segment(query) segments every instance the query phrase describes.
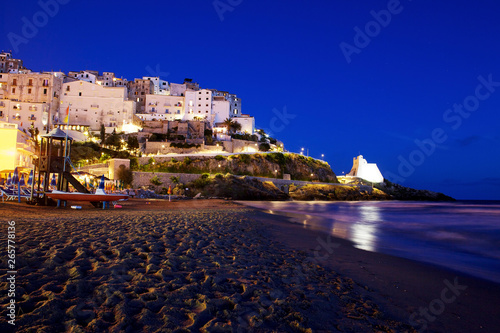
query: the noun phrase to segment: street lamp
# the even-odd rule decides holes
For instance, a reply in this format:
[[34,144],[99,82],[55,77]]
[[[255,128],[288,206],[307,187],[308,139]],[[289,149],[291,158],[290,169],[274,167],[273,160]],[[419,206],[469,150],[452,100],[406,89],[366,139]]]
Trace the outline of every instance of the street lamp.
[[321,154],[322,159],[324,162],[324,154]]

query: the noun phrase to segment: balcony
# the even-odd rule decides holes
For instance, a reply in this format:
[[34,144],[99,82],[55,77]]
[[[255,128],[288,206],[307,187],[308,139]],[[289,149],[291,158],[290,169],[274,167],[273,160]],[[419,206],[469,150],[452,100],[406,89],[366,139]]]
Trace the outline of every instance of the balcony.
[[33,112],[37,111],[37,107],[35,106],[30,106],[29,109],[29,111],[33,111]]

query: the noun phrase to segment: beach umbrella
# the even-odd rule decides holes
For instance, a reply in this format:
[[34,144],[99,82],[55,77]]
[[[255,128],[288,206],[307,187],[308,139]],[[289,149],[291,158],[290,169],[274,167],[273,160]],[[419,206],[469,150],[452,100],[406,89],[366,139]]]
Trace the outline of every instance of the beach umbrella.
[[12,182],[14,185],[18,184],[19,180],[18,169],[18,167],[16,167],[13,174],[12,178]]
[[104,175],[102,175],[101,180],[99,184],[98,190],[99,189],[104,190],[105,188],[105,184]]
[[24,175],[25,174],[21,174],[21,177],[19,181],[19,185],[22,186],[26,186]]
[[10,172],[8,175],[8,176],[6,185],[8,186],[12,184],[12,177]]
[[53,187],[57,186],[56,175],[54,174],[56,173],[52,174],[52,178],[50,184],[50,186],[54,186]]
[[33,184],[33,180],[34,176],[33,170],[31,170],[29,176],[27,183],[28,186],[31,186]]

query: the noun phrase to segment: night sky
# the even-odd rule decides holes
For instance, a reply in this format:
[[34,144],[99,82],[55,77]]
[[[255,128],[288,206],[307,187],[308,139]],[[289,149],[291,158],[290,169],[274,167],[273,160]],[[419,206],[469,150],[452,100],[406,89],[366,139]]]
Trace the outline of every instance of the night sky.
[[[171,82],[182,83],[185,78],[191,78],[203,87],[229,91],[242,98],[242,112],[256,117],[256,125],[284,142],[288,151],[299,152],[302,147],[309,150],[309,155],[320,159],[322,153],[337,174],[350,172],[353,157],[362,154],[368,161],[377,163],[384,176],[406,186],[443,192],[458,199],[500,199],[500,39],[499,2],[491,0],[478,2],[459,0],[438,2],[428,0],[376,1],[264,1],[260,0],[180,1],[96,1],[60,0],[59,8],[50,7],[51,16],[41,14],[42,8],[36,1],[11,1],[4,3],[1,18],[0,49],[14,51],[13,56],[24,60],[25,66],[35,71],[48,70],[75,71],[88,69],[113,72],[130,80],[144,76],[159,76]],[[35,31],[22,27],[35,21],[40,27]]]

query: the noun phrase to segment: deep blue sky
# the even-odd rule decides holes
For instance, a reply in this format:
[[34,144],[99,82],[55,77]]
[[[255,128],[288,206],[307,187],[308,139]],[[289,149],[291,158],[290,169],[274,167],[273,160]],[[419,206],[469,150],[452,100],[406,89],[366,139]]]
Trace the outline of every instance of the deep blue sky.
[[[36,1],[10,1],[0,15],[1,22],[0,49],[16,51],[13,56],[23,59],[26,66],[34,70],[60,70],[64,71],[89,69],[113,72],[128,79],[157,74],[169,81],[181,83],[186,76],[192,78],[203,87],[232,91],[243,99],[243,112],[256,116],[257,127],[268,129],[292,151],[298,152],[304,146],[314,158],[324,155],[337,174],[350,171],[353,157],[361,153],[370,162],[376,162],[386,178],[392,173],[402,185],[439,191],[460,199],[500,199],[500,87],[479,103],[479,107],[466,118],[445,113],[453,104],[473,101],[479,75],[500,82],[500,42],[499,3],[492,0],[477,2],[460,0],[439,2],[427,0],[402,0],[387,26],[373,32],[370,43],[353,54],[349,64],[339,45],[343,42],[354,45],[355,27],[365,30],[365,25],[374,19],[370,13],[388,9],[388,1],[303,1],[219,0],[233,10],[224,12],[222,21],[211,0],[171,1],[90,1],[70,0],[34,35],[14,47],[8,37],[9,32],[22,36],[23,16],[30,22],[41,8]],[[435,128],[441,128],[446,139],[423,160],[414,141],[429,139]],[[411,172],[401,169],[401,157],[408,161],[411,154],[417,166]],[[280,121],[273,110],[283,112],[296,117]],[[454,118],[445,121],[443,115]]]

